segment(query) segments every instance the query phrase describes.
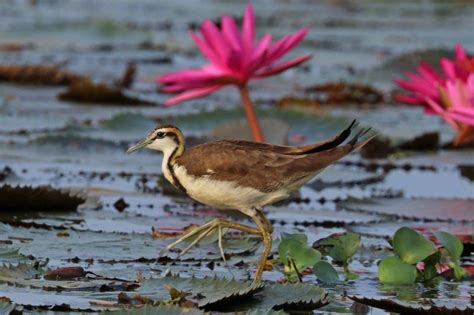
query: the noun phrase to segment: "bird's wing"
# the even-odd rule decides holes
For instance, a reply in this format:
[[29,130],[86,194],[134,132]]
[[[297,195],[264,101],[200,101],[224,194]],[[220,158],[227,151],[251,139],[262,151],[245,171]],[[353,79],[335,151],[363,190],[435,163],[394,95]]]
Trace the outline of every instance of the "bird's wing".
[[203,176],[215,180],[236,182],[239,186],[252,187],[264,192],[269,192],[277,190],[282,187],[286,187],[297,181],[310,177],[356,149],[366,144],[370,139],[359,144],[358,139],[368,131],[363,130],[357,134],[346,144],[320,152],[296,155],[279,153],[257,147],[243,147],[230,142],[222,141],[204,144],[193,147],[175,160],[178,164],[185,165],[188,174],[199,177]]
[[332,138],[317,143],[300,146],[281,146],[264,143],[253,142],[249,141],[239,140],[224,140],[220,142],[226,142],[232,145],[271,151],[277,153],[291,155],[296,155],[313,153],[320,152],[331,149],[336,147],[342,143],[348,138],[352,131],[358,124],[355,119],[348,127]]

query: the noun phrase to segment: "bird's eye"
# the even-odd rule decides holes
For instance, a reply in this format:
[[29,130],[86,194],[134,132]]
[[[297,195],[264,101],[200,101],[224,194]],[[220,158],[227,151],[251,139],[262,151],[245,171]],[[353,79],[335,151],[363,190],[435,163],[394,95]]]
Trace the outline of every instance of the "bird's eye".
[[159,132],[156,134],[156,138],[164,138],[166,134],[165,132]]

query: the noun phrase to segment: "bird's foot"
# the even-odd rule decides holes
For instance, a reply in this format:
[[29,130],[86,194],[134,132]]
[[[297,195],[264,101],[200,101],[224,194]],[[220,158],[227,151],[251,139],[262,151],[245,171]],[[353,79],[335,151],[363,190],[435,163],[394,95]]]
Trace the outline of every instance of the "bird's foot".
[[172,243],[167,246],[160,252],[160,256],[165,252],[169,251],[175,247],[180,243],[194,236],[197,236],[191,243],[178,254],[177,258],[178,258],[187,253],[190,249],[212,233],[217,230],[219,234],[218,243],[220,253],[224,261],[226,261],[223,244],[223,229],[229,228],[256,235],[260,236],[262,235],[260,230],[249,226],[226,220],[222,219],[215,219],[207,223],[188,232]]

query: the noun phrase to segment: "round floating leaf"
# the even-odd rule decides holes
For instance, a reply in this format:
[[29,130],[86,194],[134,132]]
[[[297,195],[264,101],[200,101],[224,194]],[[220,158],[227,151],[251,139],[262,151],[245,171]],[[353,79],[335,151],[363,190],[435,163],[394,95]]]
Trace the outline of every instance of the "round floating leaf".
[[441,243],[446,250],[448,251],[450,255],[455,261],[459,260],[463,251],[463,244],[458,238],[451,234],[443,231],[435,231],[437,232],[433,232],[433,233]]
[[280,242],[279,247],[280,260],[286,265],[288,265],[288,259],[290,258],[294,260],[297,269],[300,270],[313,265],[320,260],[321,256],[320,252],[310,247],[306,244],[298,241],[294,239],[285,239]]
[[436,250],[434,245],[431,241],[427,240],[424,236],[412,229],[405,227],[401,227],[395,234],[393,240],[393,246],[395,251],[400,257],[403,261],[409,264],[414,264],[423,260],[432,254]]
[[318,248],[321,248],[322,251],[333,258],[337,262],[345,262],[355,254],[360,245],[360,235],[352,232],[344,232],[346,233],[333,234],[326,238],[320,240],[314,245]]
[[331,284],[333,283],[337,283],[341,282],[338,274],[334,267],[332,265],[325,261],[320,261],[314,265],[313,270],[314,273],[320,281]]
[[378,277],[380,281],[385,284],[411,284],[415,283],[417,275],[417,271],[415,266],[409,264],[401,260],[395,256],[388,256],[383,259],[380,263],[378,269]]

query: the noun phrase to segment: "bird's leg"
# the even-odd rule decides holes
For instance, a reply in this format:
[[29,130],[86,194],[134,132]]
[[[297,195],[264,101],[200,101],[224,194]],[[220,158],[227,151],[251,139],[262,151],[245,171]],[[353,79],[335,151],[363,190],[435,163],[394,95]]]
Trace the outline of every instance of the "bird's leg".
[[213,225],[206,230],[197,236],[196,239],[192,241],[189,245],[178,254],[177,258],[178,258],[183,255],[187,252],[195,245],[198,243],[207,236],[211,234],[214,229]]
[[[165,247],[160,253],[160,255],[165,252],[173,248],[180,243],[189,238],[195,235],[199,234],[197,238],[184,250],[187,251],[192,247],[198,243],[204,238],[210,234],[216,229],[223,228],[230,228],[251,234],[261,236],[262,234],[260,230],[249,226],[226,220],[222,219],[215,219],[197,228],[192,230],[181,237],[177,240]],[[223,253],[223,247],[220,239],[221,256]],[[183,253],[179,254],[182,255]]]
[[218,243],[221,256],[225,264],[226,266],[227,264],[227,263],[224,251],[223,242],[223,234],[222,227],[219,227],[218,230],[219,234]]
[[260,282],[262,276],[263,270],[266,264],[267,258],[271,250],[272,244],[272,234],[273,228],[271,224],[265,216],[263,212],[259,209],[255,209],[251,216],[257,225],[260,230],[263,240],[264,250],[263,248],[262,256],[258,265],[255,275],[254,282]]

